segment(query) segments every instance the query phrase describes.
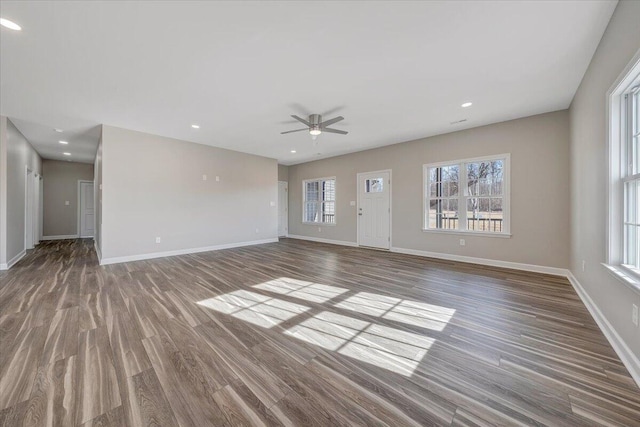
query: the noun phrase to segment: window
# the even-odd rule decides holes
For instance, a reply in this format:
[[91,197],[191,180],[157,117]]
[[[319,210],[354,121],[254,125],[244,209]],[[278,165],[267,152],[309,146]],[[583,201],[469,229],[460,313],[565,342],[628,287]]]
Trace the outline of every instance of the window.
[[626,118],[627,117],[625,129],[622,135],[626,147],[626,172],[623,176],[624,221],[623,228],[623,265],[636,270],[640,269],[640,240],[639,236],[640,226],[640,149],[639,145],[640,133],[639,129],[640,121],[640,110],[639,106],[640,86],[635,86],[623,96],[623,107]]
[[336,192],[335,185],[336,181],[333,176],[332,178],[325,178],[303,181],[303,223],[336,224],[335,211],[335,202]]
[[609,217],[607,266],[619,277],[636,289],[640,289],[640,137],[640,59],[624,76],[609,94],[609,158],[610,164]]
[[609,175],[610,183],[608,191],[609,200],[607,237],[608,241],[606,267],[632,289],[640,290],[640,123],[640,54],[635,59],[618,80],[616,85],[608,92],[609,100]]
[[425,193],[424,208],[424,230],[467,232],[508,235],[509,231],[509,202],[508,198],[509,168],[509,154],[496,156],[425,165],[424,170]]

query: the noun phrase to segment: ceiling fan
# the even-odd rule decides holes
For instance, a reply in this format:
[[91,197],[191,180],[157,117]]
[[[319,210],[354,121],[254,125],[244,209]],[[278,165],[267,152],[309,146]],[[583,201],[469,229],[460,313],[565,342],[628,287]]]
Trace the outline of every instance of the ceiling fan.
[[340,130],[328,128],[329,126],[342,120],[344,120],[344,117],[340,116],[322,122],[322,116],[318,114],[310,114],[307,121],[296,115],[292,115],[291,117],[308,126],[305,128],[281,132],[281,134],[285,134],[303,131],[308,131],[314,141],[322,132],[335,133],[345,135],[349,132]]

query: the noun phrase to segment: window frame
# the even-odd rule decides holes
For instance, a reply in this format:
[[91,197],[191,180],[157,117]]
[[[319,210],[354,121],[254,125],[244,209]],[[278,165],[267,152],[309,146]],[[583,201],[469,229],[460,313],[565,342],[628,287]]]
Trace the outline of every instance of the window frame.
[[[511,238],[510,203],[510,167],[511,157],[510,153],[503,153],[494,155],[430,163],[423,165],[423,176],[422,183],[423,187],[422,200],[422,231],[429,233],[459,234],[466,235],[475,235],[488,237]],[[466,165],[470,163],[494,161],[500,160],[504,161],[503,172],[503,220],[501,232],[468,230],[466,218],[466,204],[469,197],[467,185],[459,184],[458,197],[458,211],[459,218],[461,217],[460,213],[464,207],[464,217],[458,220],[458,226],[464,225],[464,228],[452,229],[428,228],[428,210],[427,205],[430,199],[428,191],[430,183],[429,168],[458,165],[459,169],[459,183],[467,182],[467,174]]]
[[[302,224],[309,225],[329,226],[333,226],[337,225],[337,180],[335,176],[331,176],[327,177],[307,179],[302,181]],[[333,202],[334,210],[334,222],[331,223],[322,221],[306,221],[307,192],[306,191],[307,183],[318,182],[323,182],[333,180],[334,182],[334,193],[335,195],[333,201],[327,200],[318,200],[312,202],[317,202],[321,205],[323,203],[328,201]]]
[[632,129],[629,125],[632,111],[629,106],[633,100],[634,87],[636,93],[640,92],[640,50],[607,93],[607,127],[608,157],[607,161],[608,165],[608,205],[606,211],[606,229],[607,237],[606,258],[603,264],[613,275],[636,292],[640,292],[640,269],[624,264],[626,256],[625,228],[625,217],[624,212],[626,207],[625,190],[625,183],[640,179],[640,170],[635,173],[629,172],[631,164],[629,155],[632,151],[631,146],[633,138]]

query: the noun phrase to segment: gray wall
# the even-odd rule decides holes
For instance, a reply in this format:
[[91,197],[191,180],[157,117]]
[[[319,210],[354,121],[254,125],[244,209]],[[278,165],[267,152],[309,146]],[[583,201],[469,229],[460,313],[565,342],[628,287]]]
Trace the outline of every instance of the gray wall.
[[100,138],[94,163],[94,200],[96,224],[95,225],[95,234],[94,239],[99,258],[101,258],[102,226],[102,126],[100,132]]
[[25,250],[24,238],[25,234],[25,194],[26,166],[35,173],[41,176],[42,162],[40,157],[30,144],[9,119],[3,118],[2,135],[3,141],[1,148],[4,152],[3,156],[6,160],[6,168],[0,169],[0,174],[5,181],[6,191],[5,201],[2,205],[6,211],[3,215],[4,223],[0,228],[3,232],[4,249],[2,253],[3,259],[0,259],[0,264],[6,264]]
[[278,165],[278,181],[281,181],[288,182],[289,175],[288,170],[288,166],[282,165]]
[[[276,160],[103,125],[102,140],[102,260],[113,258],[183,250],[277,238],[277,164]],[[162,238],[160,244],[154,243],[157,236]],[[209,178],[203,182],[202,174]]]
[[[356,206],[350,206],[350,201],[356,201],[356,173],[392,168],[392,247],[410,249],[562,268],[569,266],[569,127],[567,111],[559,111],[394,145],[289,167],[289,234],[351,242],[357,242]],[[463,159],[504,153],[511,153],[511,239],[465,235],[466,246],[459,246],[460,235],[422,232],[423,199],[422,166],[427,163]],[[336,226],[320,226],[302,224],[302,179],[336,176]]]
[[[94,166],[90,164],[49,160],[44,160],[42,165],[44,181],[43,196],[43,234],[45,238],[49,236],[59,236],[78,235],[78,180],[84,180],[93,181],[94,173]],[[69,205],[65,205],[65,201],[69,201]]]
[[[607,176],[606,93],[640,47],[640,1],[622,1],[618,5],[605,32],[573,101],[570,110],[571,128],[571,147],[570,151],[571,167],[571,271],[610,323],[635,354],[640,357],[640,332],[631,322],[631,302],[640,305],[640,296],[607,273],[601,263],[605,262],[606,248],[607,182]],[[582,260],[586,261],[586,270],[582,271]]]

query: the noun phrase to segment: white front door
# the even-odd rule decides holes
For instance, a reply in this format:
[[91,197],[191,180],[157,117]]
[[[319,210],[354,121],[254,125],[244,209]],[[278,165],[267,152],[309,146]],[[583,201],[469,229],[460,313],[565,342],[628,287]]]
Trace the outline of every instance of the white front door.
[[280,181],[278,183],[278,236],[286,236],[288,233],[288,183]]
[[379,172],[362,173],[358,174],[358,245],[363,246],[385,249],[390,249],[390,214],[391,176],[390,171],[383,171]]
[[80,214],[80,228],[79,233],[80,237],[94,237],[94,183],[82,181],[79,188],[80,194],[79,208]]

